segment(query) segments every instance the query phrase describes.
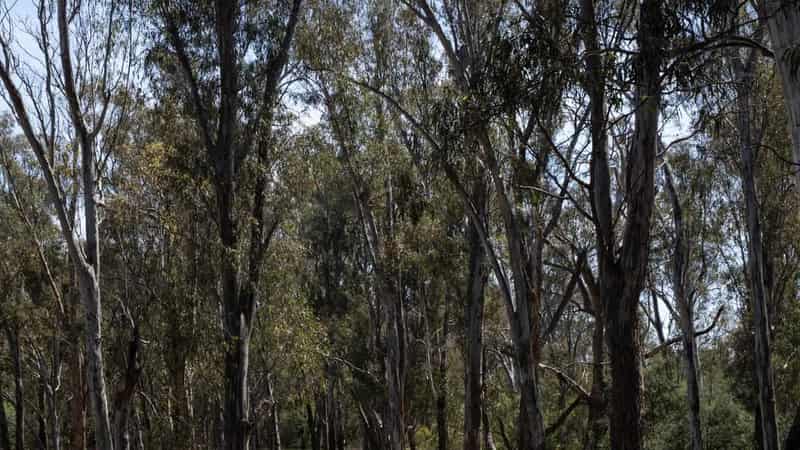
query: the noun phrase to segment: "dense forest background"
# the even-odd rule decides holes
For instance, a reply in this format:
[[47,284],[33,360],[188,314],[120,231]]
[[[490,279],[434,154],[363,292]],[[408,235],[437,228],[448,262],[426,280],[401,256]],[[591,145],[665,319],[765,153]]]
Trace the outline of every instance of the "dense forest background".
[[0,345],[0,448],[5,449],[299,449],[328,450],[757,449],[800,449],[800,3],[788,0],[4,0],[0,2]]

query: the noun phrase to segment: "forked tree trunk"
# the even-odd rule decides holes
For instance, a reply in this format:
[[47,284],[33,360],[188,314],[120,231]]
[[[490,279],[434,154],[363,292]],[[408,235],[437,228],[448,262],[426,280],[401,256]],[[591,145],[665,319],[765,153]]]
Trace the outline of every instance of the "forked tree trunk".
[[[592,205],[596,215],[597,248],[602,251],[609,245],[614,245],[604,241],[609,240],[610,214],[610,201],[608,163],[607,157],[606,120],[605,80],[603,62],[599,50],[599,34],[594,0],[582,0],[580,10],[582,39],[587,50],[586,81],[584,88],[588,93],[590,101],[590,126],[592,149],[591,165],[592,195]],[[604,376],[603,362],[605,334],[605,308],[602,290],[587,267],[584,271],[584,295],[594,311],[594,325],[592,345],[592,385],[589,404],[587,437],[584,446],[584,450],[596,450],[599,445],[606,428],[603,418],[606,414],[606,387]],[[597,256],[602,259],[603,252]]]
[[[628,215],[623,232],[621,250],[615,237],[611,201],[610,177],[605,135],[604,79],[601,63],[597,58],[589,64],[592,138],[592,193],[598,241],[599,285],[604,307],[606,337],[610,359],[612,382],[609,412],[611,449],[620,450],[639,450],[642,446],[641,401],[642,385],[638,305],[645,278],[649,252],[651,214],[654,202],[654,176],[661,91],[660,69],[663,58],[664,22],[660,0],[645,0],[640,4],[637,38],[639,52],[635,60],[636,85],[634,123],[635,129],[625,170],[625,200],[628,205]],[[596,27],[590,26],[585,38],[588,47],[597,48]],[[589,2],[592,12],[590,25],[594,24],[593,2]]]

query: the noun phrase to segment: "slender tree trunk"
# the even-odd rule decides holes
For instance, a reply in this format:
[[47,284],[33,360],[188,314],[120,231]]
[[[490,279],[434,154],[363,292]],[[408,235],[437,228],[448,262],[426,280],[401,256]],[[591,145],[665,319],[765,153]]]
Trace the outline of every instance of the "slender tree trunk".
[[512,324],[512,328],[514,336],[515,351],[520,389],[520,400],[517,429],[518,435],[518,449],[523,450],[544,450],[545,438],[542,413],[540,406],[537,377],[537,362],[532,343],[531,330],[516,319]]
[[61,450],[61,419],[59,413],[59,404],[58,387],[61,383],[61,372],[62,356],[61,347],[57,340],[59,338],[53,338],[53,367],[50,374],[46,398],[47,404],[46,408],[49,420],[49,431],[48,436],[51,450]]
[[[174,424],[174,434],[171,444],[172,448],[178,450],[188,450],[194,448],[194,439],[190,401],[187,392],[187,362],[188,346],[186,342],[187,338],[183,336],[180,322],[177,317],[170,317],[171,326],[169,340],[172,351],[164,354],[166,366],[173,384],[172,389],[174,404],[172,411],[172,420]],[[176,314],[172,311],[171,316]]]
[[592,381],[588,409],[586,441],[583,446],[584,450],[597,450],[600,446],[607,427],[605,418],[606,414],[606,385],[603,360],[605,337],[604,322],[602,314],[603,306],[599,298],[594,297],[593,306],[595,316],[592,339]]
[[[44,373],[40,373],[40,377],[37,395],[37,428],[36,448],[43,450],[47,450],[48,448],[47,419],[46,421],[47,401],[47,378]],[[46,369],[42,368],[42,372],[46,372]]]
[[[484,292],[488,277],[485,251],[476,227],[484,225],[474,223],[471,219],[467,234],[467,240],[469,248],[469,264],[468,285],[466,295],[466,350],[467,360],[465,364],[464,432],[463,450],[480,450],[481,435],[480,431],[483,411],[482,402],[482,380],[483,370],[482,357],[483,353],[482,336],[482,331],[484,304]],[[474,184],[472,194],[473,202],[478,209],[478,215],[485,218],[486,210],[486,188],[485,183],[479,181]]]
[[321,442],[319,427],[319,423],[310,403],[306,403],[306,418],[308,430],[309,438],[311,445],[311,450],[321,450],[320,440]]
[[671,172],[668,165],[663,165],[667,188],[673,208],[674,238],[672,260],[672,282],[673,294],[679,314],[679,323],[682,334],[682,341],[684,349],[684,367],[686,375],[689,431],[693,450],[703,450],[701,424],[700,420],[699,369],[694,324],[694,297],[691,278],[689,271],[690,239],[685,228],[683,210],[673,181]]
[[267,384],[267,393],[270,406],[268,435],[269,437],[269,448],[272,450],[281,450],[280,423],[278,405],[274,396],[274,389],[271,381],[268,377]]
[[86,363],[88,387],[91,407],[93,411],[95,439],[100,450],[113,450],[113,445],[106,393],[107,391],[103,372],[102,337],[101,324],[102,318],[99,286],[93,272],[88,268],[83,268],[79,273],[79,286],[86,313]]
[[[609,178],[607,154],[605,84],[604,67],[599,46],[599,34],[596,16],[595,0],[582,0],[580,10],[581,26],[583,30],[582,39],[587,50],[587,81],[584,87],[588,93],[590,101],[590,120],[592,151],[591,163],[592,209],[596,216],[596,229],[600,261],[604,265],[608,263],[602,259],[608,251],[611,230]],[[607,411],[606,392],[603,363],[606,319],[603,292],[589,272],[585,279],[589,290],[586,294],[594,312],[594,326],[592,344],[592,384],[588,417],[588,431],[584,450],[594,450],[599,447],[606,427],[603,417]],[[604,275],[601,270],[600,277]]]
[[[481,413],[482,419],[483,434],[484,450],[496,450],[496,446],[491,429],[489,418],[488,414],[486,410],[486,402],[482,402],[482,409]],[[480,450],[480,447],[477,448]]]
[[[691,441],[693,450],[703,450],[703,445],[702,432],[700,416],[700,396],[699,367],[697,355],[697,347],[693,328],[689,331],[683,331],[683,339],[685,366],[687,381],[687,401],[689,409],[688,416]],[[689,310],[682,313],[682,316],[686,316],[693,317],[693,311]],[[686,319],[681,317],[682,326],[685,326]],[[688,321],[691,327],[694,321]]]
[[126,364],[122,388],[116,393],[114,401],[114,444],[116,450],[128,450],[130,447],[130,436],[129,423],[133,406],[133,400],[142,371],[140,363],[141,341],[138,330],[138,326],[134,325],[130,342],[128,344]]
[[757,143],[753,135],[752,110],[752,87],[755,75],[755,53],[751,52],[747,61],[734,61],[737,80],[737,125],[739,133],[742,168],[742,186],[744,198],[746,223],[748,236],[748,259],[747,264],[750,281],[751,309],[754,323],[754,358],[758,395],[758,403],[761,420],[762,441],[764,450],[775,450],[779,449],[775,410],[775,396],[771,362],[770,331],[767,302],[768,294],[765,287],[762,236],[755,182],[756,174],[755,147]]
[[[70,431],[69,448],[72,450],[84,450],[86,447],[86,404],[83,361],[82,354],[80,346],[74,345],[70,351],[67,367],[67,377],[70,390],[73,394],[72,399],[69,404],[70,422]],[[75,326],[69,326],[70,332],[70,342],[80,342],[80,330]]]
[[[441,339],[438,343],[438,372],[437,376],[439,385],[436,402],[437,428],[437,442],[439,450],[449,450],[447,401],[448,391],[447,368],[447,345],[449,326],[449,301],[447,296],[445,296],[445,308],[443,320]],[[408,438],[413,440],[413,434]]]
[[[13,450],[10,439],[10,433],[7,414],[6,413],[6,403],[4,398],[0,395],[0,447],[4,450]],[[0,377],[0,387],[0,391],[3,390],[4,384],[2,378]],[[3,372],[0,372],[1,377]]]
[[336,405],[338,421],[337,422],[337,440],[335,450],[345,450],[346,441],[345,430],[345,419],[344,410],[341,399],[337,396],[337,403]]
[[398,307],[399,299],[393,298],[397,295],[391,290],[383,294],[391,298],[384,308],[386,313],[385,322],[387,328],[385,338],[384,375],[387,385],[387,400],[384,417],[386,444],[388,450],[403,450],[405,445],[405,429],[402,412],[403,389],[401,375],[401,366],[400,321]]
[[24,386],[22,370],[22,363],[18,333],[18,329],[12,329],[12,325],[7,325],[5,328],[8,345],[11,353],[11,360],[13,368],[14,380],[15,427],[15,446],[16,450],[24,450],[25,420],[26,416],[24,398]]
[[[79,289],[85,310],[87,375],[91,406],[93,411],[95,435],[98,448],[102,450],[113,450],[113,441],[108,406],[104,369],[102,346],[102,314],[100,284],[100,252],[98,215],[96,198],[97,192],[97,178],[93,140],[86,126],[79,101],[72,67],[67,6],[66,0],[58,0],[58,28],[63,81],[72,124],[79,140],[83,205],[83,214],[85,233],[84,258],[77,254],[70,255],[76,269]],[[62,223],[63,233],[69,229]],[[75,239],[72,235],[66,239]],[[61,201],[55,197],[54,201]]]

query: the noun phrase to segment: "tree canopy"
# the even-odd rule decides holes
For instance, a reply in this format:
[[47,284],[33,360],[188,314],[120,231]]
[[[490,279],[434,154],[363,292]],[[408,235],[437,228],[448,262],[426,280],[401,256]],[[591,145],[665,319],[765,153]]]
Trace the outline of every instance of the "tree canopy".
[[795,0],[140,0],[0,0],[0,449],[146,449],[479,450],[800,449],[800,3]]

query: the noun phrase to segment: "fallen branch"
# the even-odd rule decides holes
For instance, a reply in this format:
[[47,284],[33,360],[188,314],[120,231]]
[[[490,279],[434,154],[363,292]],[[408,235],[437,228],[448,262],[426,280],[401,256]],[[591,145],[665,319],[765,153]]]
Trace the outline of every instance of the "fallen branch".
[[586,400],[590,399],[590,393],[575,380],[558,368],[539,363],[538,366],[543,369],[544,369],[553,373],[561,380],[568,384],[578,393],[580,397]]

